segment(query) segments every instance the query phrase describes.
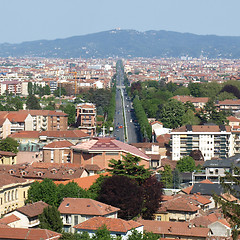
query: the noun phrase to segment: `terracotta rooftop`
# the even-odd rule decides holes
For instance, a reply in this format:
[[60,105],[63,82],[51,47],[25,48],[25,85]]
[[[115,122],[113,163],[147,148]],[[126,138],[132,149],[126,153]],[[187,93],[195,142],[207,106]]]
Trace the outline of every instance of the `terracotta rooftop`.
[[36,217],[41,214],[42,214],[44,208],[48,207],[49,205],[46,203],[42,201],[41,201],[31,204],[26,205],[22,207],[16,209],[16,211],[20,212],[30,218],[35,217]]
[[157,211],[158,212],[176,211],[181,212],[196,212],[201,209],[197,206],[197,204],[190,200],[183,197],[185,195],[179,195],[179,196],[167,201],[163,202],[162,203],[160,207]]
[[41,136],[46,136],[50,138],[71,138],[69,139],[89,138],[89,135],[80,130],[66,130],[64,131],[24,131],[16,132],[11,134],[10,137],[15,138],[38,138]]
[[185,222],[178,222],[164,221],[144,220],[140,219],[138,222],[144,225],[144,230],[158,234],[164,235],[167,237],[168,235],[172,236],[172,235],[176,236],[195,237],[207,237],[209,233],[210,229],[208,228],[192,227],[189,223]]
[[6,185],[17,183],[23,183],[27,181],[28,180],[20,178],[13,176],[9,175],[8,173],[2,172],[0,174],[0,187],[2,187]]
[[98,229],[104,225],[106,225],[107,229],[111,232],[117,232],[126,233],[132,229],[142,226],[143,225],[139,223],[132,220],[128,221],[118,218],[112,218],[98,217],[94,217],[81,223],[75,226],[74,227],[74,228],[84,230],[92,230],[94,231]]
[[[191,125],[192,131],[190,132],[221,132],[221,130],[219,126],[215,125]],[[172,130],[172,133],[177,132],[188,132],[187,127],[185,126],[183,126]],[[231,127],[229,126],[225,126],[226,132],[231,132]]]
[[54,232],[50,230],[42,229],[36,229],[32,228],[28,229],[20,228],[1,228],[0,233],[0,239],[7,239],[30,240],[35,240],[39,239],[44,240],[50,239],[55,240],[59,239],[61,236],[61,234]]
[[207,103],[209,99],[208,97],[198,97],[186,96],[182,95],[178,95],[173,97],[172,98],[182,102],[184,103],[190,101],[188,102],[197,103]]
[[229,120],[229,122],[240,122],[240,119],[237,118],[233,116],[229,116],[228,118],[227,116],[227,120]]
[[75,145],[70,142],[66,140],[62,140],[64,141],[55,141],[44,146],[43,149],[52,148],[71,148],[69,147],[73,146]]
[[64,198],[58,209],[59,210],[61,214],[78,214],[85,215],[98,216],[102,216],[119,211],[121,209],[112,206],[92,199],[86,198]]
[[87,142],[81,143],[71,148],[77,151],[78,150],[83,150],[91,152],[98,151],[116,151],[129,153],[135,156],[137,156],[145,160],[149,161],[150,159],[149,157],[137,148],[128,144],[122,142],[114,139],[112,138],[97,138]]
[[84,189],[89,189],[94,182],[100,177],[98,176],[105,175],[103,176],[110,174],[108,173],[101,173],[103,174],[98,174],[91,176],[84,177],[80,178],[70,179],[72,180],[60,181],[54,183],[58,184],[62,184],[66,185],[67,183],[72,182],[72,181],[77,183],[78,185],[79,186]]
[[12,215],[4,216],[4,217],[0,219],[0,224],[6,224],[6,225],[11,223],[14,222],[21,220],[20,219],[20,218],[13,214],[10,214]]

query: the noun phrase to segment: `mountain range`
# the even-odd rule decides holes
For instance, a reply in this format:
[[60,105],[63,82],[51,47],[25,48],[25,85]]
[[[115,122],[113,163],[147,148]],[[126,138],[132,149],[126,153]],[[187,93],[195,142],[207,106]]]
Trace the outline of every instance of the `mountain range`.
[[186,56],[190,57],[225,58],[235,59],[240,58],[240,37],[208,35],[199,35],[188,33],[182,33],[162,30],[158,31],[153,30],[142,32],[134,30],[115,30],[117,29],[84,35],[71,37],[63,39],[30,41],[17,44],[12,44],[6,43],[0,44],[0,57],[7,57],[11,56],[16,57],[43,57],[66,58],[97,58],[120,57],[126,58],[141,57],[149,58],[174,57]]

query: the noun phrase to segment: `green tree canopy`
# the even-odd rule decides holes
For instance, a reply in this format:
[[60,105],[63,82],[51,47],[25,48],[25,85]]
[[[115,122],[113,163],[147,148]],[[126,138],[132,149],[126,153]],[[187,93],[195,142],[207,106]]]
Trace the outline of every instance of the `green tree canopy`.
[[34,182],[30,187],[28,191],[28,197],[27,202],[32,202],[43,201],[49,204],[49,205],[58,207],[62,201],[62,199],[67,197],[78,198],[88,198],[89,196],[86,190],[84,190],[80,187],[74,182],[71,182],[65,185],[61,184],[57,185],[50,179],[45,178],[42,182],[38,182],[38,181]]
[[64,113],[68,114],[68,125],[72,125],[75,124],[76,120],[75,122],[76,109],[74,104],[69,103],[64,107],[63,108]]
[[39,215],[40,227],[41,228],[43,229],[47,229],[60,233],[62,232],[63,226],[62,220],[59,212],[56,207],[49,206],[45,208],[44,207],[43,213]]
[[110,160],[109,167],[111,167],[107,170],[110,172],[114,175],[120,175],[129,177],[136,180],[139,184],[143,183],[146,179],[150,177],[151,173],[152,172],[148,169],[144,168],[144,166],[139,164],[141,160],[141,158],[136,156],[130,155],[132,154],[127,154],[126,156],[122,155],[123,160],[113,160],[115,159]]
[[177,162],[176,168],[181,172],[193,172],[196,168],[195,162],[193,158],[189,156],[186,156],[182,158]]
[[18,147],[19,145],[17,141],[12,138],[8,137],[6,138],[1,140],[0,143],[0,150],[2,151],[6,151],[16,153],[18,152]]
[[183,115],[185,114],[185,110],[184,105],[180,102],[174,99],[170,99],[169,101],[160,108],[159,116],[159,120],[162,122],[165,127],[170,128],[176,128],[180,126],[182,126],[183,120]]
[[41,182],[35,181],[30,187],[28,191],[28,198],[27,202],[34,202],[43,201],[48,204],[52,206],[58,206],[59,203],[59,201],[60,203],[58,190],[56,184],[51,180],[46,178]]
[[165,188],[172,188],[173,183],[173,179],[172,170],[170,166],[171,165],[166,165],[165,164],[164,169],[163,171],[160,171],[161,177],[161,181],[163,184]]
[[33,95],[29,95],[27,98],[26,104],[26,108],[32,110],[30,109],[37,110],[41,109],[39,102],[39,100]]

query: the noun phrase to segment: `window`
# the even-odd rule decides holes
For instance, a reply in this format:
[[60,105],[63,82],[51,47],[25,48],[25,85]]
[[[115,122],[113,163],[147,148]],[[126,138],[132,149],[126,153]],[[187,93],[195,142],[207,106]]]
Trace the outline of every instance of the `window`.
[[157,221],[161,221],[161,216],[157,216]]
[[74,225],[77,225],[78,223],[78,216],[74,216]]

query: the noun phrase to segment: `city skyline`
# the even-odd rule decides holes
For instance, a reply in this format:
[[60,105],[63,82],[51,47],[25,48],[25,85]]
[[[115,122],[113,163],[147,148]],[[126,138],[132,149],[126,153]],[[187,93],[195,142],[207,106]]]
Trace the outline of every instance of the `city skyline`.
[[193,33],[201,35],[240,36],[240,30],[237,25],[239,21],[238,9],[240,2],[236,0],[225,1],[221,0],[203,1],[178,0],[164,1],[149,0],[148,2],[140,2],[135,0],[129,1],[124,0],[119,3],[108,0],[99,1],[95,0],[83,2],[75,0],[66,1],[62,0],[40,1],[21,0],[23,1],[12,0],[1,2],[1,30],[0,43],[18,43],[28,41],[47,39],[48,40],[88,34],[119,28],[124,29],[132,29],[140,31],[155,30],[162,30]]

